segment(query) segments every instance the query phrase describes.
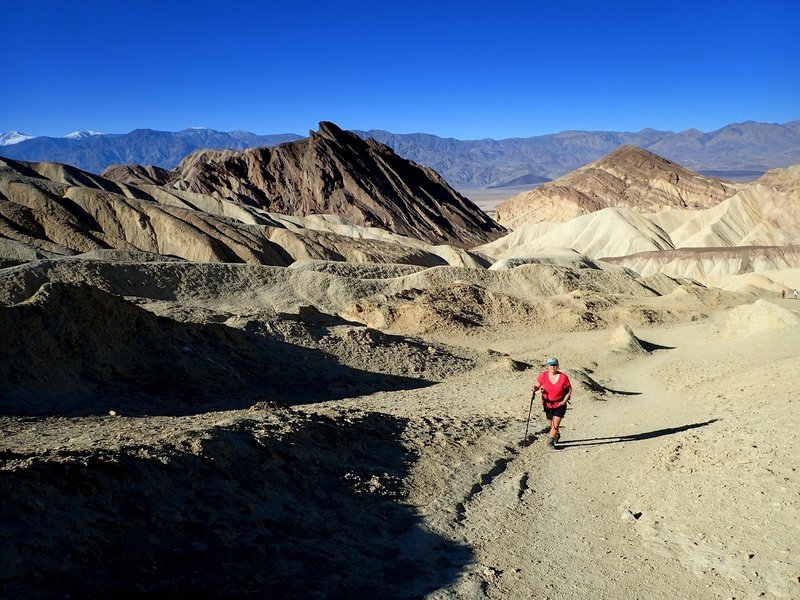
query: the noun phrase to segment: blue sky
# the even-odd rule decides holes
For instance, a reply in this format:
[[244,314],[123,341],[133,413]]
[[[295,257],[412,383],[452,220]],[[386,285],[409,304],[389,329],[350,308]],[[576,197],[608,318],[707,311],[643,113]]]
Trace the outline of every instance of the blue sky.
[[5,64],[0,93],[0,131],[59,136],[79,129],[121,134],[140,127],[171,131],[202,126],[224,131],[242,129],[261,134],[290,132],[304,135],[325,119],[347,129],[383,129],[398,133],[422,132],[463,139],[526,137],[571,129],[633,131],[647,127],[676,131],[692,128],[710,132],[730,123],[749,120],[783,123],[800,117],[800,0],[591,2],[571,0],[487,1],[272,1],[230,0],[226,2],[150,0],[3,0],[0,4],[0,48]]

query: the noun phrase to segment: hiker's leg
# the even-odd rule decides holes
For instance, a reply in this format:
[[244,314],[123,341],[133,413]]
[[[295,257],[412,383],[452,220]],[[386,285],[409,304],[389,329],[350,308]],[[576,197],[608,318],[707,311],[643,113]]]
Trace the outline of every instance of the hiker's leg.
[[555,439],[559,436],[559,428],[562,417],[557,416],[553,415],[549,437]]

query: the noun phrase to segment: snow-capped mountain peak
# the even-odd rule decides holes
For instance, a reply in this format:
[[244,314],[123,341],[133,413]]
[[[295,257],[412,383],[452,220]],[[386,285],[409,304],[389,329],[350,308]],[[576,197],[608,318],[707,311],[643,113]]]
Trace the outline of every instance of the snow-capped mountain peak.
[[90,131],[76,131],[68,134],[63,137],[70,139],[81,139],[95,136],[102,135],[102,132]]
[[30,139],[35,136],[32,136],[15,131],[12,131],[8,133],[0,133],[0,146],[3,146],[15,144],[25,140]]

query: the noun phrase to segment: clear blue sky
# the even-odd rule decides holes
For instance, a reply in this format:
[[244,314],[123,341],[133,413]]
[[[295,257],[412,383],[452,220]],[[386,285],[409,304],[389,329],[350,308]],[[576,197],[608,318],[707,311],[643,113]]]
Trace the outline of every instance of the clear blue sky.
[[689,128],[711,131],[730,123],[750,120],[781,123],[800,118],[800,0],[636,1],[605,2],[568,0],[488,1],[382,0],[190,1],[150,0],[1,0],[0,5],[0,52],[5,66],[0,84],[0,132],[16,130],[32,135],[60,136],[79,129],[121,134],[140,127],[171,131],[202,126],[224,131],[242,129],[261,134],[293,132],[304,135],[325,119],[347,129],[383,129],[398,133],[423,132],[462,139],[524,137],[571,129],[637,131],[646,127],[677,131]]

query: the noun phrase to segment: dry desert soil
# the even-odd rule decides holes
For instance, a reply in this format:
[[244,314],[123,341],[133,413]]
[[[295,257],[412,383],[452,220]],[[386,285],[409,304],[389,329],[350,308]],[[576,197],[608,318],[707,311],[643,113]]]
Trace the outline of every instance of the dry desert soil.
[[[800,302],[775,296],[721,306],[708,299],[703,313],[674,306],[669,320],[577,330],[544,320],[468,330],[431,331],[419,337],[383,333],[313,314],[304,319],[273,319],[269,326],[318,344],[304,354],[288,345],[273,377],[308,378],[315,367],[328,376],[325,395],[298,397],[292,402],[218,396],[201,411],[190,408],[192,390],[176,386],[176,404],[137,403],[108,391],[62,407],[61,415],[45,415],[32,404],[30,414],[0,416],[3,514],[0,529],[3,596],[24,598],[126,596],[315,598],[543,599],[718,598],[800,598],[800,505],[797,432],[800,427]],[[549,355],[556,355],[576,388],[557,449],[548,448],[538,403],[527,428],[531,382]],[[375,365],[426,383],[415,385],[398,378],[356,386],[346,370]],[[320,349],[338,342],[337,365],[322,364]],[[182,307],[196,321],[214,322],[214,310]],[[149,310],[176,315],[178,308],[153,304]]]
[[[800,286],[800,169],[777,169],[747,186],[702,177],[629,146],[558,181],[498,203],[500,191],[478,198],[483,209],[518,225],[507,234],[430,172],[407,164],[408,181],[398,178],[399,157],[371,142],[363,157],[349,146],[366,143],[328,125],[313,143],[330,153],[309,185],[304,142],[283,149],[299,178],[275,197],[339,182],[337,202],[363,201],[357,222],[310,207],[284,215],[234,200],[226,190],[205,190],[222,172],[236,191],[243,183],[215,162],[199,193],[186,187],[120,183],[55,163],[0,163],[0,598],[32,599],[109,597],[496,600],[800,598],[800,447],[800,300],[780,293]],[[541,407],[531,404],[530,385],[552,355],[572,380],[574,391],[557,447],[548,447]],[[370,213],[395,219],[418,240],[372,226]],[[443,193],[439,201],[420,193],[419,177]],[[441,243],[466,235],[458,247]],[[377,204],[372,191],[388,189]]]

